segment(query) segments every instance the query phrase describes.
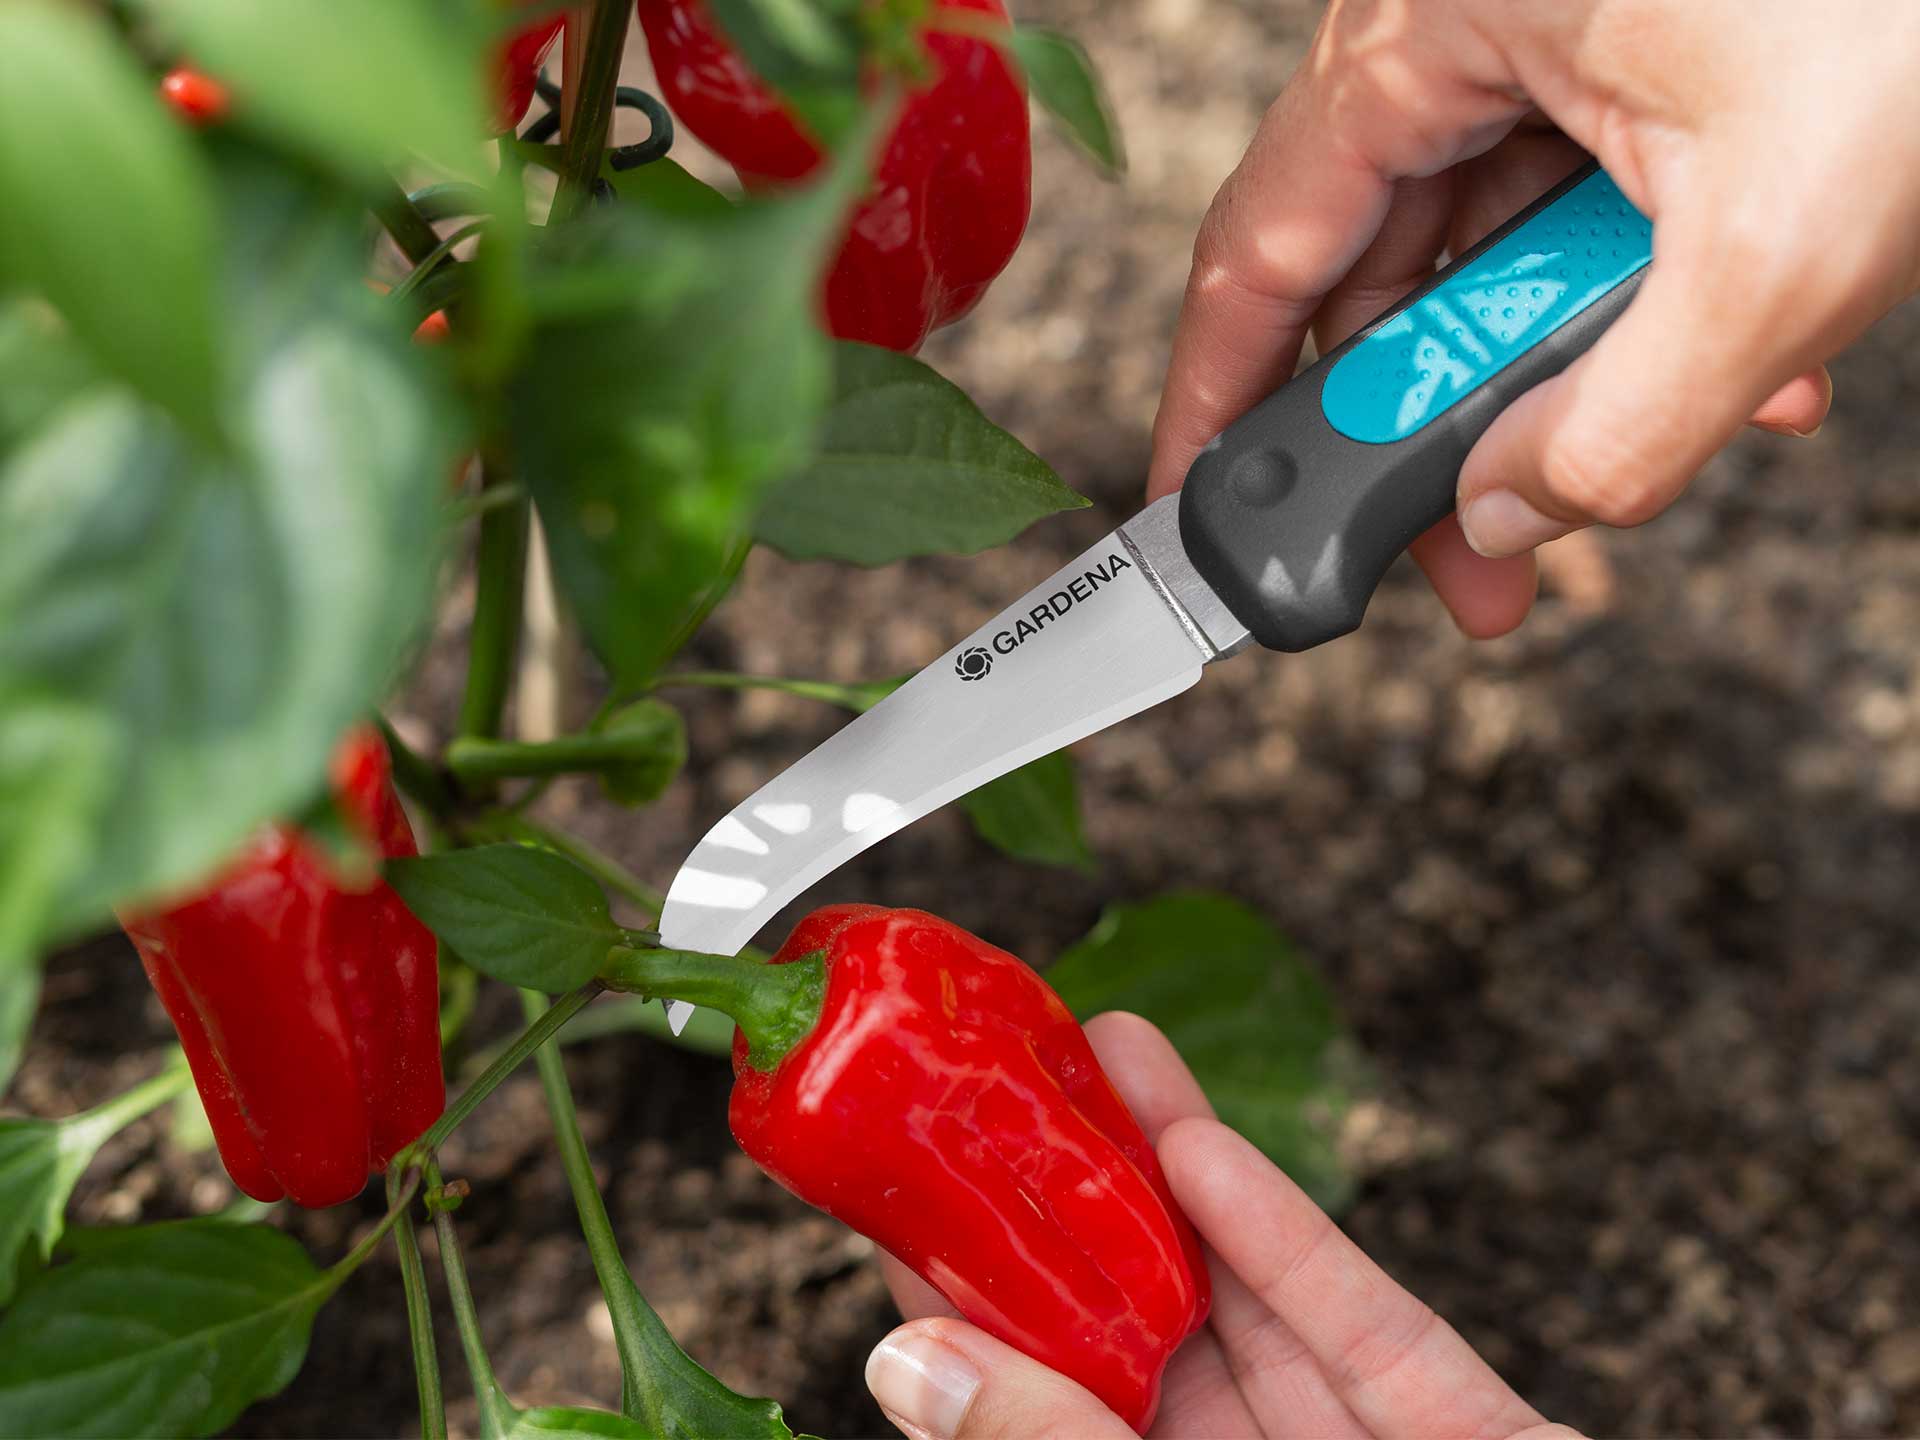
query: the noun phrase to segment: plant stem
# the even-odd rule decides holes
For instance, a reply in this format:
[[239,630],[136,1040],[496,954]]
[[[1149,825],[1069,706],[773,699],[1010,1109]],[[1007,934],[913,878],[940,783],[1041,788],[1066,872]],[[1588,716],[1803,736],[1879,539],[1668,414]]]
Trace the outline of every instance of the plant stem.
[[[422,1440],[446,1440],[447,1435],[441,1379],[425,1272],[409,1204],[401,1208],[395,1227],[395,1240],[400,1263],[418,1394]],[[397,1207],[402,1182],[400,1169],[389,1168],[387,1190],[390,1208]]]
[[563,145],[559,171],[560,182],[549,223],[558,223],[577,215],[587,204],[599,174],[615,108],[618,73],[633,5],[630,0],[595,0],[588,31],[584,63],[580,66],[577,98],[573,98],[571,125]]
[[[457,723],[457,735],[490,736],[498,732],[518,648],[530,515],[529,505],[524,498],[517,503],[487,510],[480,519],[476,590],[467,679]],[[488,458],[482,465],[482,494],[504,483],[497,464]]]
[[415,267],[389,294],[395,301],[403,300],[415,293],[441,262],[449,256],[458,245],[480,233],[488,223],[483,219],[472,221],[439,240],[433,249],[416,263]]
[[631,734],[590,732],[559,736],[540,742],[518,742],[466,736],[452,742],[447,757],[448,765],[462,781],[488,782],[500,779],[597,771],[612,765],[635,763],[635,739]]
[[[592,1170],[561,1055],[556,1045],[547,1045],[535,1054],[562,1162],[573,1195],[582,1230],[610,1314],[623,1372],[623,1411],[631,1417],[653,1419],[658,1430],[660,1399],[650,1376],[655,1365],[648,1351],[675,1344],[657,1315],[638,1290],[625,1263]],[[521,990],[523,1011],[532,1023],[548,1006],[545,997],[534,990]]]
[[771,690],[859,711],[869,709],[898,682],[881,682],[858,685],[712,671],[689,671],[661,675],[647,687],[654,690],[679,686],[738,690]]
[[331,1284],[337,1289],[373,1252],[385,1236],[405,1214],[419,1188],[419,1173],[407,1166],[399,1156],[393,1164],[405,1177],[398,1182],[389,1181],[390,1208],[375,1228],[344,1257],[329,1268],[327,1275]]
[[758,1069],[771,1069],[813,1029],[822,1011],[826,984],[824,955],[815,955],[777,966],[743,958],[686,951],[613,947],[598,979],[609,989],[661,999],[671,998],[712,1007],[732,1017],[748,1041],[748,1060]]
[[602,985],[596,980],[564,997],[517,1037],[455,1100],[431,1128],[404,1153],[425,1154],[435,1150],[501,1082],[570,1018],[600,993]]
[[[512,1428],[513,1409],[496,1380],[480,1334],[477,1315],[452,1215],[443,1209],[435,1209],[433,1221],[450,1300],[481,1415],[481,1434],[490,1437],[504,1435]],[[438,1189],[442,1183],[437,1163],[430,1158],[426,1162],[427,1184]]]
[[567,857],[586,870],[604,885],[657,916],[664,904],[664,896],[641,880],[617,861],[586,841],[517,816],[502,814],[480,821],[476,828],[481,833],[543,846]]
[[183,1058],[177,1056],[163,1071],[90,1109],[75,1115],[63,1122],[63,1126],[84,1135],[85,1139],[97,1144],[184,1091],[191,1077]]
[[371,208],[400,249],[415,266],[422,265],[440,244],[439,237],[426,217],[395,181],[387,178],[372,198]]
[[441,772],[402,739],[384,716],[376,716],[377,721],[391,758],[394,780],[402,791],[437,818],[444,817],[453,809],[454,799]]

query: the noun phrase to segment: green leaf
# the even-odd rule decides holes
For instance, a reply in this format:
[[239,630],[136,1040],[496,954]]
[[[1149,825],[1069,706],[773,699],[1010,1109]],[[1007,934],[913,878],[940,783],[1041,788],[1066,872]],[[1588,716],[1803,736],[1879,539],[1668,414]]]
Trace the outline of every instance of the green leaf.
[[755,522],[755,537],[795,559],[833,559],[871,566],[931,553],[965,554],[1006,543],[1044,515],[1087,506],[1088,502],[1063,484],[1047,464],[985,417],[962,390],[916,359],[874,346],[842,341],[834,345],[835,393],[812,463],[780,483]]
[[181,1090],[192,1093],[183,1070],[173,1068],[88,1111],[57,1121],[26,1118],[0,1119],[0,1307],[10,1300],[14,1278],[22,1263],[46,1264],[63,1234],[65,1206],[75,1184],[101,1145],[119,1130]]
[[1085,48],[1070,35],[1048,28],[1021,24],[1012,29],[1011,47],[1027,78],[1032,96],[1059,121],[1066,133],[1108,179],[1117,179],[1126,170],[1126,159],[1113,107]]
[[621,805],[636,807],[649,804],[658,798],[684,767],[688,752],[685,723],[679,711],[659,701],[643,698],[614,711],[595,731],[595,736],[612,746],[614,759],[600,768],[601,785],[609,797]]
[[90,9],[54,0],[15,0],[0,7],[0,213],[0,284],[24,284],[54,304],[95,359],[204,436],[215,433],[216,348],[214,341],[214,203],[204,165],[184,129],[160,104],[151,81]]
[[0,1322],[0,1434],[27,1436],[204,1436],[225,1429],[249,1403],[282,1389],[295,1376],[304,1357],[313,1316],[338,1283],[330,1273],[318,1272],[294,1240],[265,1227],[201,1220],[131,1228],[107,1243],[86,1245],[79,1258],[35,1282]]
[[861,43],[857,5],[846,0],[711,0],[712,17],[755,73],[787,99],[816,139],[832,146],[851,129],[858,114]]
[[27,700],[11,705],[0,719],[0,1090],[4,1090],[18,1064],[37,1005],[39,989],[39,937],[48,929],[64,884],[85,862],[111,796],[111,778],[118,756],[114,738],[101,716],[80,707]]
[[[617,170],[608,165],[602,172],[622,202],[636,205],[664,214],[689,218],[712,217],[726,214],[734,208],[734,202],[721,192],[699,180],[670,158],[663,158],[629,170]],[[551,151],[555,147],[537,147]]]
[[1058,751],[1014,770],[975,789],[960,802],[977,830],[989,843],[1014,858],[1091,872],[1096,861],[1086,842],[1081,823],[1076,772],[1073,761],[1065,751]]
[[203,68],[233,91],[235,124],[256,128],[354,177],[384,182],[387,165],[416,153],[457,174],[478,178],[480,141],[487,132],[482,25],[458,22],[464,8],[417,0],[286,0],[264,5],[255,0],[138,0]]
[[813,321],[814,281],[862,172],[842,162],[823,183],[789,199],[736,206],[723,215],[681,216],[616,206],[557,236],[534,283],[539,322],[512,392],[515,442],[547,531],[556,577],[594,648],[624,690],[641,686],[724,593],[744,553],[747,529],[769,483],[804,460],[826,392],[826,343]]
[[581,1407],[547,1406],[517,1411],[503,1435],[508,1440],[591,1440],[595,1437],[609,1437],[613,1440],[652,1440],[655,1434],[637,1422],[616,1413]]
[[455,453],[446,397],[426,363],[362,283],[362,218],[352,204],[237,160],[223,167],[222,258],[230,282],[223,317],[237,363],[225,405],[232,450],[216,457],[122,390],[97,388],[55,408],[0,468],[0,795],[27,794],[54,841],[8,827],[0,844],[0,928],[38,940],[104,920],[109,905],[186,885],[226,857],[262,819],[292,812],[320,788],[333,741],[382,694],[427,613],[435,571],[436,486]]
[[35,1119],[0,1119],[0,1306],[11,1300],[16,1265],[22,1254],[37,1239],[37,1260],[44,1265],[50,1258],[63,1230],[65,1207],[75,1184],[107,1134],[95,1127]]
[[1159,1024],[1197,1076],[1222,1120],[1252,1140],[1324,1207],[1335,1211],[1351,1200],[1352,1181],[1334,1145],[1340,1120],[1362,1084],[1356,1053],[1327,988],[1286,939],[1253,909],[1224,896],[1188,892],[1108,909],[1090,935],[1064,953],[1045,976],[1080,1019],[1114,1008],[1144,1014]]
[[592,978],[623,934],[611,919],[604,892],[588,873],[554,852],[508,843],[386,862],[386,878],[412,912],[464,960],[482,973],[518,986],[555,993],[572,990]]
[[0,458],[11,452],[60,409],[100,381],[99,374],[89,362],[56,311],[39,301],[16,300],[0,303]]

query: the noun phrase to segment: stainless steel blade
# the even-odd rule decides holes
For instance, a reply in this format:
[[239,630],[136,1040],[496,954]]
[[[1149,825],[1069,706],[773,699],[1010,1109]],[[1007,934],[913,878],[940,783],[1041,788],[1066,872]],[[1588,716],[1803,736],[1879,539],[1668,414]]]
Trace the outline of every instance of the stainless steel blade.
[[[1242,649],[1249,637],[1189,566],[1178,537],[1177,497],[1167,497],[1078,557],[736,807],[695,846],[672,883],[658,924],[663,946],[734,955],[788,900],[865,848],[985,782],[1175,695],[1196,683],[1204,663]],[[667,1012],[677,1034],[693,1007],[674,1001]]]

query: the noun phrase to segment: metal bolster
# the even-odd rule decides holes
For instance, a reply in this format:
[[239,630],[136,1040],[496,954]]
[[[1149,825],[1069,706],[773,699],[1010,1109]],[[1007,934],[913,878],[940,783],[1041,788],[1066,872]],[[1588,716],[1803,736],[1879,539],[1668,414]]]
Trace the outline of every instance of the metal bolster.
[[1151,584],[1210,662],[1237,654],[1252,642],[1251,633],[1196,571],[1189,560],[1179,530],[1179,494],[1175,492],[1151,504],[1116,532]]

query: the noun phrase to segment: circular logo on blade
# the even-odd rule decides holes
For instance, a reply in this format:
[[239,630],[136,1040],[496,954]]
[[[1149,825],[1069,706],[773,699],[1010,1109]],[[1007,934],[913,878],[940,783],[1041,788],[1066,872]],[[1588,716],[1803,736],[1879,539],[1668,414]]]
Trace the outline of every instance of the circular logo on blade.
[[974,681],[984,678],[991,670],[993,657],[985,647],[974,646],[962,651],[955,661],[955,672],[962,681]]

